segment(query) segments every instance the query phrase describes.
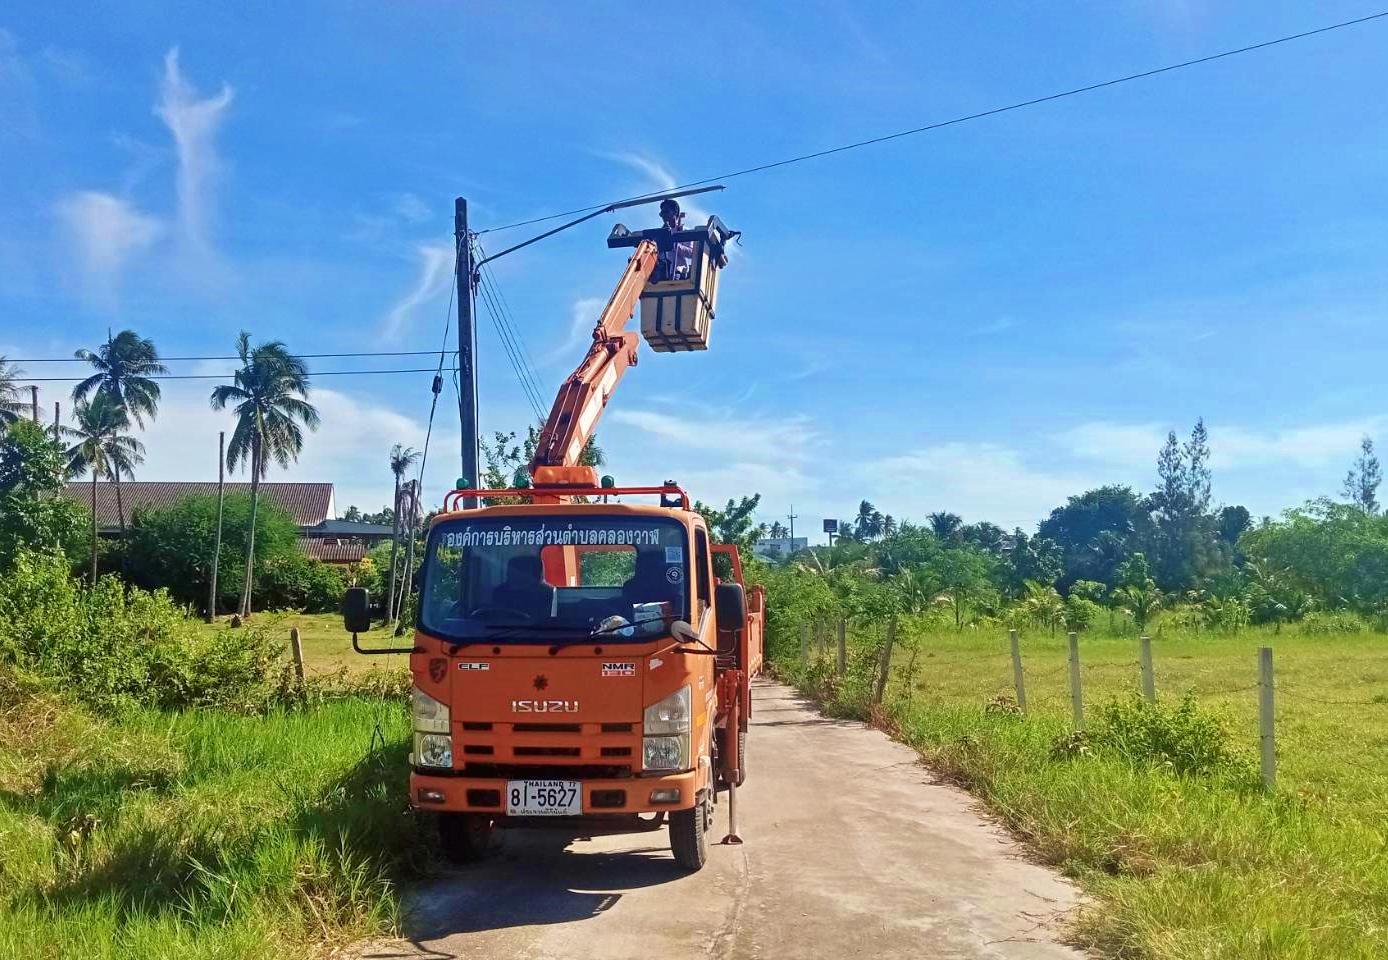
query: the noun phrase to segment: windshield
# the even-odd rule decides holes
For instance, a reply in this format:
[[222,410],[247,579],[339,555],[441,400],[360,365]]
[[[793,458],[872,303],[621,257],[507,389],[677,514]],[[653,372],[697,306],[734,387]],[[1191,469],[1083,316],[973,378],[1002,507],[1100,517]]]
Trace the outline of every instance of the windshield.
[[596,630],[605,642],[640,639],[667,633],[670,620],[686,618],[688,608],[687,541],[684,527],[673,519],[597,514],[589,517],[517,516],[444,521],[432,528],[426,551],[419,628],[436,636],[457,640],[526,641],[585,637]]

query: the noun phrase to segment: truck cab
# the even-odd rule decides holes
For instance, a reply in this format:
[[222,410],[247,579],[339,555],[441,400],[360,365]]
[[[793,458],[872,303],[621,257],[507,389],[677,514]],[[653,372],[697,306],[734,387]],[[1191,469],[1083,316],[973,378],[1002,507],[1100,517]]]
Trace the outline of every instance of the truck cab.
[[675,859],[687,869],[698,869],[705,861],[717,788],[742,776],[736,749],[746,725],[746,679],[760,662],[760,609],[750,618],[742,583],[715,579],[715,544],[682,490],[659,487],[660,504],[593,502],[598,497],[547,496],[539,490],[517,491],[523,501],[461,510],[456,496],[432,523],[426,540],[415,643],[410,662],[414,691],[410,797],[416,808],[439,813],[442,840],[452,854],[465,859],[484,849],[496,827],[579,824],[581,834],[652,829],[668,824]]

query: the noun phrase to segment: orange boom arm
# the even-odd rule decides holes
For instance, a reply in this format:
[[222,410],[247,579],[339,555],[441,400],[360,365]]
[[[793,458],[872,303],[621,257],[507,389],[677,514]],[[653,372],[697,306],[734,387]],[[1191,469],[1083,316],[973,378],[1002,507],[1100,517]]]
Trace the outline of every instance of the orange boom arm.
[[593,343],[582,363],[562,384],[550,413],[540,433],[534,456],[528,468],[537,486],[580,484],[597,487],[596,470],[579,466],[580,457],[617,385],[628,367],[637,364],[640,334],[625,328],[657,263],[657,245],[647,239],[636,247],[612,296],[599,318],[593,332]]

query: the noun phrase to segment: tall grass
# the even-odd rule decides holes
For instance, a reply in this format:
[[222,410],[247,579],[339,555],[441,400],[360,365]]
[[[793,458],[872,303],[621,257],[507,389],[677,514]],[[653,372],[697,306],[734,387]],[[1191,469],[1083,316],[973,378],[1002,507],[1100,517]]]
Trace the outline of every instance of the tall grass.
[[253,958],[303,954],[316,945],[392,933],[398,924],[396,883],[427,868],[428,846],[404,795],[408,721],[402,699],[359,696],[323,700],[305,709],[248,716],[214,710],[174,713],[141,708],[111,722],[0,677],[0,957]]
[[[880,718],[946,777],[971,789],[1022,838],[1037,856],[1076,877],[1096,900],[1075,925],[1075,939],[1105,956],[1128,958],[1383,958],[1388,953],[1388,637],[1361,631],[1248,630],[1232,636],[1199,634],[1167,624],[1154,639],[1160,705],[1155,710],[1138,702],[1135,636],[1082,634],[1088,734],[1071,733],[1064,638],[1038,631],[1023,638],[1030,715],[1015,713],[1005,631],[906,630]],[[836,713],[866,717],[870,674],[879,634],[873,629],[855,632],[848,676],[837,677],[830,656],[801,665],[794,638],[776,638],[779,668]],[[1273,645],[1278,662],[1279,788],[1265,792],[1256,780],[1256,649]]]

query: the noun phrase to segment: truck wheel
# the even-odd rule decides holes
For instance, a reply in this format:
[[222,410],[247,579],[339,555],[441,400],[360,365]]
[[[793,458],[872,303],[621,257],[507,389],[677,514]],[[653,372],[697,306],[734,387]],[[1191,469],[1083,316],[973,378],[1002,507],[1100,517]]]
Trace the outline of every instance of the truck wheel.
[[677,863],[688,872],[695,872],[701,869],[707,861],[709,844],[708,833],[712,826],[712,806],[706,794],[694,808],[671,812],[669,828],[672,852]]
[[494,844],[494,827],[491,818],[485,815],[456,813],[439,813],[438,818],[438,828],[442,847],[446,857],[454,863],[468,863],[479,859],[492,849]]

